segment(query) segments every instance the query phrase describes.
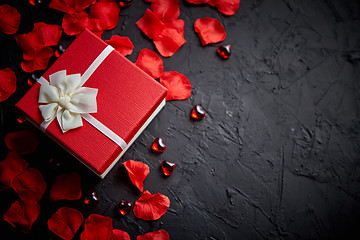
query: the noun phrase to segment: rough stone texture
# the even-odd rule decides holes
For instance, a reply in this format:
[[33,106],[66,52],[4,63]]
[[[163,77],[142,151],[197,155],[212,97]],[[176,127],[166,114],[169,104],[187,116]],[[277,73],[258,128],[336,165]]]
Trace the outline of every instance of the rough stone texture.
[[[86,218],[92,212],[112,217],[114,227],[128,232],[132,239],[146,232],[166,229],[172,239],[352,239],[360,222],[360,161],[359,157],[360,141],[359,90],[360,68],[360,2],[353,0],[325,0],[315,1],[293,0],[242,0],[239,11],[233,16],[226,17],[208,5],[195,6],[180,0],[181,18],[185,20],[185,33],[186,43],[173,57],[164,59],[165,71],[179,71],[187,76],[193,87],[192,96],[186,101],[170,101],[104,180],[100,181],[72,157],[39,131],[37,133],[41,143],[37,152],[25,157],[32,167],[40,169],[50,187],[55,173],[48,166],[49,157],[54,157],[65,162],[64,171],[77,170],[82,176],[83,191],[94,189],[102,200],[94,209],[83,209],[80,201],[51,202],[48,191],[40,202],[42,211],[30,235],[23,235],[2,220],[0,226],[12,239],[56,239],[47,228],[46,221],[60,206],[70,206],[82,211]],[[136,219],[132,213],[122,218],[116,211],[116,203],[120,200],[134,201],[141,195],[129,182],[120,163],[129,159],[139,160],[149,165],[150,173],[144,184],[144,189],[154,193],[159,192],[168,196],[171,202],[168,212],[157,221],[148,222]],[[18,78],[18,90],[8,101],[0,103],[1,139],[10,132],[31,124],[19,125],[15,119],[14,105],[27,90],[26,82],[28,75],[20,70],[21,52],[12,37],[0,33],[1,69],[8,66],[14,70]],[[141,48],[155,49],[153,43],[134,25],[150,5],[141,0],[137,0],[129,7],[121,10],[119,23],[116,28],[103,34],[104,41],[115,34],[129,37],[135,45],[134,52],[128,57],[134,63]],[[228,37],[223,43],[232,45],[232,56],[226,61],[216,55],[217,44],[202,47],[193,27],[195,20],[202,17],[215,17],[224,25]],[[23,1],[5,1],[18,8],[23,17],[20,32],[29,31],[33,22],[61,23],[62,14],[46,7],[32,8]],[[16,194],[10,190],[0,192],[1,215],[16,199]],[[208,114],[202,121],[194,122],[189,118],[193,104],[201,104]],[[178,166],[169,178],[162,177],[159,168],[163,160],[175,162]],[[159,136],[164,138],[168,149],[160,155],[150,151],[152,141]],[[63,35],[61,42],[67,47],[74,38]],[[1,160],[7,151],[1,140]],[[79,237],[82,227],[75,237]]]

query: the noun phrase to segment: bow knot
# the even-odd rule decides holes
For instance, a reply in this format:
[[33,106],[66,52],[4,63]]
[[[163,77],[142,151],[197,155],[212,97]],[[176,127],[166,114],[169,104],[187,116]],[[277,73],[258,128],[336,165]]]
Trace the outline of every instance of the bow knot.
[[49,123],[55,119],[56,117],[63,132],[82,126],[82,121],[81,114],[92,113],[97,112],[96,96],[98,90],[93,88],[83,87],[81,85],[81,74],[66,75],[66,69],[55,73],[49,76],[50,84],[41,84],[38,102],[45,105],[40,105],[39,108],[43,117],[45,122]]

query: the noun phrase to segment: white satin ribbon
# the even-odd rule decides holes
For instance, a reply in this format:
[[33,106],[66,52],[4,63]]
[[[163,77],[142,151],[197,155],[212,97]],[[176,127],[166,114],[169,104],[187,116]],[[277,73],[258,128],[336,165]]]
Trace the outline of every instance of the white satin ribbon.
[[56,117],[63,134],[64,132],[83,126],[82,119],[83,118],[123,149],[127,147],[126,143],[123,139],[88,113],[96,113],[97,109],[96,98],[98,90],[94,88],[82,87],[83,85],[113,50],[112,46],[107,46],[98,56],[87,69],[82,76],[79,74],[66,75],[66,70],[59,71],[49,76],[50,84],[45,78],[41,77],[37,80],[41,84],[38,102],[44,105],[40,105],[39,108],[44,119],[44,121],[40,124],[40,128],[44,131]]

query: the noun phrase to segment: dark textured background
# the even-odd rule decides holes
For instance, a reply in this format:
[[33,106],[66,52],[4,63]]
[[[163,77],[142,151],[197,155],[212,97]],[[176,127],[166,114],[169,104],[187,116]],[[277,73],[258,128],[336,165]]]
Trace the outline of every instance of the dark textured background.
[[[208,5],[194,6],[180,0],[181,18],[185,20],[185,37],[187,41],[175,55],[164,59],[165,71],[175,70],[186,75],[193,86],[191,97],[184,101],[170,101],[104,180],[100,181],[89,171],[39,131],[40,146],[36,152],[25,157],[32,167],[40,169],[50,187],[56,172],[50,168],[48,161],[52,157],[64,162],[64,171],[77,170],[82,176],[83,192],[93,188],[102,200],[95,209],[84,209],[80,201],[51,202],[48,190],[41,201],[41,215],[34,224],[30,235],[23,235],[1,219],[1,240],[8,233],[9,239],[58,239],[47,229],[46,221],[60,206],[70,206],[82,211],[86,218],[92,212],[112,217],[114,227],[128,232],[132,239],[146,232],[165,229],[173,239],[359,239],[360,209],[360,161],[359,156],[360,134],[359,102],[360,58],[360,2],[348,0],[242,0],[239,11],[233,16],[226,17]],[[133,188],[119,163],[129,159],[139,160],[149,165],[150,171],[143,187],[153,193],[159,192],[168,196],[171,202],[168,212],[157,221],[144,221],[135,218],[132,212],[123,218],[115,210],[116,202],[122,199],[134,202],[141,194]],[[18,77],[17,92],[1,105],[1,139],[8,133],[31,125],[27,123],[21,125],[16,122],[14,105],[28,89],[26,83],[28,76],[20,69],[21,53],[12,36],[0,34],[0,68],[11,67]],[[104,41],[115,34],[129,37],[136,46],[129,59],[134,62],[142,48],[154,49],[154,45],[134,24],[150,6],[142,0],[134,0],[133,5],[121,10],[119,23],[116,28],[103,34]],[[227,35],[225,42],[232,44],[232,57],[226,61],[216,55],[217,44],[202,47],[193,29],[194,20],[202,17],[215,17],[224,25]],[[43,21],[60,25],[63,14],[46,7],[34,8],[22,0],[12,1],[5,1],[18,8],[22,16],[20,32],[30,31],[33,22]],[[1,214],[5,212],[16,199],[16,194],[10,190],[0,192]],[[162,159],[178,163],[175,172],[168,178],[162,177],[159,168]],[[193,104],[201,104],[207,112],[206,118],[198,122],[190,121],[190,112]],[[167,150],[161,154],[154,154],[149,149],[154,138],[160,136],[165,139]],[[74,38],[64,35],[60,42],[67,47]],[[1,140],[1,160],[7,151]]]

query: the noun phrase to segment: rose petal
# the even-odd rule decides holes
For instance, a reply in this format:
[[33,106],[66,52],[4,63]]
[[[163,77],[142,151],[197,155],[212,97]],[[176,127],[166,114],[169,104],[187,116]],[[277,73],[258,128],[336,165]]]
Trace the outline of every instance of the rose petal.
[[148,38],[153,39],[155,38],[163,32],[164,28],[164,24],[156,14],[154,14],[151,10],[147,9],[144,14],[142,18],[137,21],[136,24],[139,29],[144,32],[144,33]]
[[189,3],[198,5],[201,4],[207,3],[211,0],[185,0]]
[[224,40],[226,36],[225,30],[222,24],[216,19],[208,17],[207,17],[196,20],[194,26],[195,31],[198,35],[201,40],[201,43],[203,46],[211,43],[215,43],[220,42]]
[[137,59],[135,63],[135,65],[136,65],[155,79],[159,78],[164,70],[163,63],[162,59],[158,56],[158,54],[151,50],[145,48],[140,51]]
[[35,135],[35,131],[31,128],[27,129],[26,129],[11,133],[7,134],[5,138],[5,141],[6,145],[9,149],[14,151],[21,155],[27,154],[31,153],[35,151],[38,145],[38,141]]
[[50,59],[53,55],[53,49],[52,51],[51,47],[44,47],[33,59],[29,60],[24,60],[21,64],[21,68],[26,72],[33,72],[37,70],[43,70],[47,68]]
[[17,79],[14,72],[9,68],[5,68],[1,70],[0,71],[0,102],[5,100],[9,98],[16,90],[16,85]]
[[16,200],[18,201],[14,202],[3,216],[4,220],[11,224],[14,227],[20,229],[20,230],[29,233],[33,224],[39,215],[40,213],[40,206],[37,202],[33,201],[26,201]]
[[209,5],[216,7],[218,10],[220,12],[226,15],[230,16],[235,14],[239,8],[240,0],[209,0]]
[[59,209],[58,210],[58,211],[51,216],[51,217],[47,222],[47,224],[50,230],[55,234],[61,238],[65,240],[71,240],[80,227],[82,223],[84,220],[82,213],[72,208],[67,207],[63,207]]
[[79,12],[87,8],[96,2],[96,0],[75,0],[77,1],[71,0],[51,0],[49,7],[66,13],[73,14],[76,12]]
[[115,28],[118,23],[119,18],[120,8],[117,2],[113,0],[99,0],[99,1],[94,4],[94,5],[90,7],[90,12],[89,17],[92,18],[101,20],[104,24],[103,25],[104,30],[109,30]]
[[104,41],[113,47],[121,54],[124,56],[130,55],[132,53],[134,46],[130,39],[127,37],[122,37],[117,35],[113,35],[110,40],[106,40]]
[[171,28],[176,29],[179,34],[184,38],[184,27],[185,25],[184,20],[180,19],[175,19],[177,20],[173,20],[165,23],[165,28]]
[[124,231],[118,229],[114,229],[113,232],[113,236],[112,240],[130,240],[130,237],[128,233]]
[[81,177],[78,173],[74,172],[70,172],[72,173],[67,173],[56,176],[53,184],[50,191],[50,198],[54,201],[63,200],[61,199],[72,200],[76,200],[80,199],[82,191],[81,190]]
[[189,81],[186,76],[182,74],[175,71],[169,71],[163,73],[160,78],[160,83],[168,89],[167,93],[166,100],[183,100],[188,98],[191,94],[191,85]]
[[144,220],[156,220],[166,213],[167,210],[170,205],[170,201],[168,197],[159,193],[153,194],[152,195],[149,191],[145,191],[142,195],[135,203],[133,210],[135,216]]
[[42,197],[46,190],[47,185],[43,178],[43,177],[39,170],[32,168],[30,168],[25,170],[15,178],[12,182],[10,186],[13,188],[20,198],[24,201],[29,201],[29,200],[37,202],[41,200]]
[[113,235],[112,220],[110,217],[106,217],[96,214],[92,214],[85,220],[84,231],[81,233],[80,238],[82,240],[107,240],[111,239]]
[[179,33],[177,29],[173,28],[166,27],[163,32],[154,39],[154,42],[155,46],[159,52],[163,57],[169,57],[173,55],[186,41],[183,36]]
[[83,11],[79,12],[77,12],[71,15],[69,14],[65,14],[63,18],[62,27],[67,35],[77,35],[81,33],[87,26],[88,28],[90,24],[89,19],[87,12]]
[[180,13],[179,4],[179,0],[157,0],[152,3],[151,6],[152,11],[164,22],[166,22],[177,19],[179,17]]
[[127,171],[131,181],[140,191],[143,191],[143,183],[145,179],[149,173],[149,169],[148,165],[141,162],[132,160],[129,160],[123,163],[123,164]]
[[4,4],[0,6],[0,31],[1,31],[6,34],[13,34],[17,32],[19,28],[21,16],[17,10],[17,9],[7,4]]
[[47,24],[43,22],[39,22],[34,24],[34,28],[33,31],[41,35],[41,38],[44,43],[45,48],[46,47],[50,46],[57,45],[60,39],[62,34],[62,30],[60,26],[58,25],[51,24]]
[[169,234],[164,230],[160,229],[162,230],[147,233],[139,236],[137,236],[137,240],[170,240]]
[[27,168],[28,164],[25,160],[20,157],[16,152],[12,151],[6,155],[5,160],[3,160],[0,164],[0,182],[3,186],[2,188],[0,185],[0,190],[4,188],[5,186],[5,188],[9,187],[12,181]]

